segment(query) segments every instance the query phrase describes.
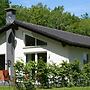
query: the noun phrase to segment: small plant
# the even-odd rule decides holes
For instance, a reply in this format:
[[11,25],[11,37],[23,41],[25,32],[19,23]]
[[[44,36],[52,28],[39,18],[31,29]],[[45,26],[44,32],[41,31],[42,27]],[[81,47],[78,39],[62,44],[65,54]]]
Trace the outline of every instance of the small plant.
[[23,61],[22,63],[20,59],[19,61],[17,61],[14,67],[15,67],[15,82],[17,89],[22,90],[23,90],[24,84],[23,86],[23,81],[24,75],[23,77],[24,73],[23,75],[24,68],[24,64]]
[[35,82],[35,75],[36,65],[35,61],[31,61],[30,59],[30,63],[29,61],[25,66],[24,71],[25,75],[24,79],[24,83],[26,90],[35,90],[35,84],[34,86]]
[[39,62],[37,64],[37,69],[36,78],[39,83],[40,81],[40,83],[43,88],[48,88],[49,87],[48,84],[49,86],[48,81],[48,72],[47,65],[43,60],[39,60]]

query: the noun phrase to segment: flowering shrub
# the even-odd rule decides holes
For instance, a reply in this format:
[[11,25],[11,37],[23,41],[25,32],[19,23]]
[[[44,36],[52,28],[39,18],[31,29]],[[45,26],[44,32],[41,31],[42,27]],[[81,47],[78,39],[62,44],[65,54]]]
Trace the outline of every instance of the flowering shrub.
[[38,86],[44,88],[60,87],[65,87],[80,86],[90,86],[90,63],[86,64],[81,66],[78,60],[73,61],[75,62],[70,63],[64,62],[58,65],[54,64],[56,63],[50,64],[48,64],[44,62],[41,60],[40,59],[38,63],[34,62],[36,61],[31,61],[25,64],[27,65],[22,64],[24,63],[17,62],[15,65],[15,69],[17,74],[16,73],[16,77],[20,77],[20,73],[22,73],[22,77],[21,77],[22,79],[17,80],[21,82],[18,82],[19,84],[22,83],[20,86],[24,87],[24,90],[26,87],[26,90],[31,90],[32,87],[32,90],[35,90],[35,87]]

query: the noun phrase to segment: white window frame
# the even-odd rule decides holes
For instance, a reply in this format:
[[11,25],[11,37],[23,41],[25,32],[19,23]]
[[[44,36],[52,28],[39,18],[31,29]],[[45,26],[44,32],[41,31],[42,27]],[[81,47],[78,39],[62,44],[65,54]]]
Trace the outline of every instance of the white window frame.
[[[47,45],[37,45],[37,39],[40,40],[39,38],[34,37],[32,35],[25,33],[23,34],[23,37],[24,37],[24,45],[25,45],[25,47],[46,47]],[[28,35],[29,36],[35,38],[35,46],[27,46],[25,45],[25,35]],[[42,40],[41,41],[46,42]],[[46,43],[47,43],[47,42]]]
[[[47,52],[33,52],[31,53],[25,53],[25,55],[26,57],[26,54],[30,54],[34,53],[35,55],[35,61],[37,64],[38,60],[38,53],[46,53],[47,55]],[[47,58],[46,59],[47,61]]]

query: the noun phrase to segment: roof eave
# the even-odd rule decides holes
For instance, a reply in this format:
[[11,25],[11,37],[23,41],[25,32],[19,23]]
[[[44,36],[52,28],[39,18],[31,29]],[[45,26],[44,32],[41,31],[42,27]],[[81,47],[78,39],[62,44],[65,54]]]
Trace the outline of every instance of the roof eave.
[[8,31],[11,27],[12,29],[13,24],[7,24],[1,28],[0,29],[0,33],[1,33]]
[[23,28],[31,31],[45,36],[58,41],[63,43],[63,42],[68,45],[73,46],[79,47],[88,48],[90,49],[90,45],[87,45],[79,43],[69,41],[59,37],[53,35],[49,33],[44,32],[37,30],[35,30],[37,29],[27,24],[17,20],[16,19],[14,23],[20,27],[22,27]]

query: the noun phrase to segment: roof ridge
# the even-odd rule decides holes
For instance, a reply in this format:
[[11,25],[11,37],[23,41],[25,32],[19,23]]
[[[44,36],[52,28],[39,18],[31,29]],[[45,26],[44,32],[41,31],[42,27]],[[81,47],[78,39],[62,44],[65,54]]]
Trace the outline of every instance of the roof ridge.
[[90,37],[88,36],[87,36],[76,34],[69,32],[60,30],[47,27],[43,26],[30,23],[27,23],[23,21],[17,20],[16,19],[13,23],[9,24],[7,24],[2,28],[0,30],[1,33],[8,30],[8,29],[12,28],[13,24],[14,25],[27,29],[26,30],[32,31],[32,32],[40,34],[47,37],[55,40],[59,42],[63,42],[67,44],[68,45],[75,46],[79,47],[90,48]]
[[42,27],[50,30],[56,30],[56,31],[65,33],[70,34],[77,36],[82,37],[90,38],[90,36],[83,35],[76,33],[65,31],[53,28],[49,27],[36,24],[30,23],[24,21],[18,20],[14,20],[17,21],[30,25],[30,24],[34,26]]

